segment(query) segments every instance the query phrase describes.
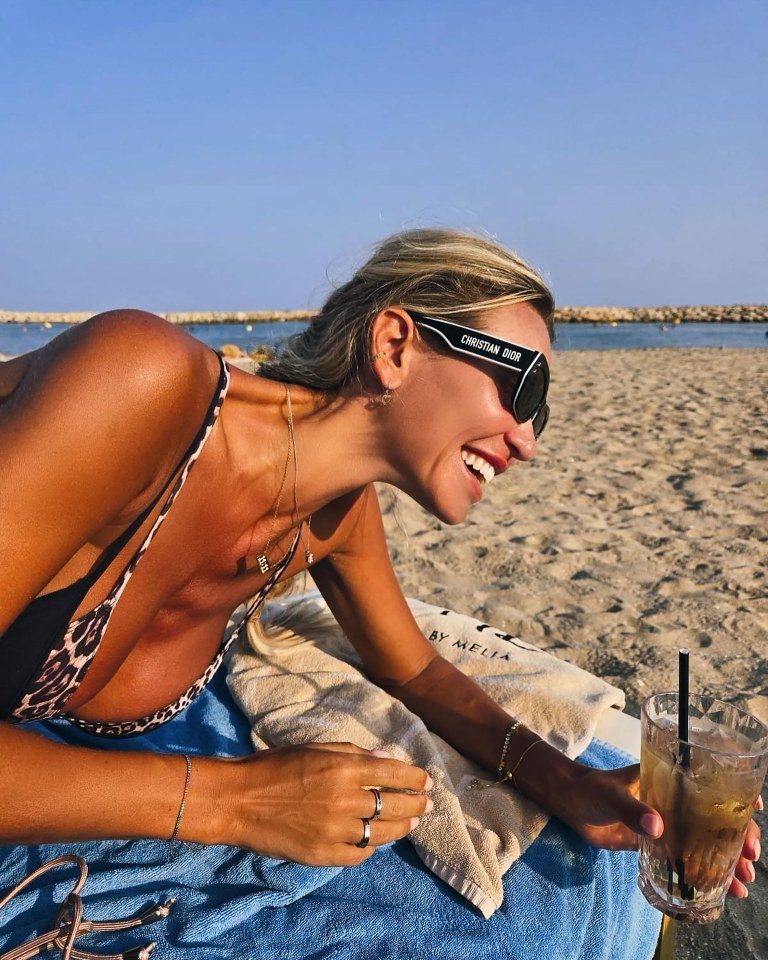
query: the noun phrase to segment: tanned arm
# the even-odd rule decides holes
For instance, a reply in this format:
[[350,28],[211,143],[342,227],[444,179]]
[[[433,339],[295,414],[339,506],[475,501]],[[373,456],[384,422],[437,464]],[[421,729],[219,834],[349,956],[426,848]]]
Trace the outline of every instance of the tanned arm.
[[[465,755],[484,765],[495,777],[504,741],[513,719],[472,680],[439,655],[419,630],[395,577],[388,554],[378,502],[372,486],[361,491],[345,525],[346,535],[342,544],[312,570],[312,574],[348,638],[357,649],[371,678],[424,720],[427,726]],[[654,810],[636,799],[637,767],[607,773],[592,771],[544,743],[522,756],[539,738],[535,732],[521,725],[508,747],[506,768],[511,769],[521,760],[514,780],[521,791],[577,830],[587,841],[607,847],[634,847],[643,814],[659,819]]]

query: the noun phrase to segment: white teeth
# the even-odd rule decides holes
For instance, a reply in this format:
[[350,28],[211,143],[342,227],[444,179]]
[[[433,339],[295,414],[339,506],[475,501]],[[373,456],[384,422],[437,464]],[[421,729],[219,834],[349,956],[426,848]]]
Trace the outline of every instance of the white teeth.
[[490,483],[496,474],[494,467],[486,460],[478,454],[462,449],[461,453],[463,461],[481,475],[485,483]]

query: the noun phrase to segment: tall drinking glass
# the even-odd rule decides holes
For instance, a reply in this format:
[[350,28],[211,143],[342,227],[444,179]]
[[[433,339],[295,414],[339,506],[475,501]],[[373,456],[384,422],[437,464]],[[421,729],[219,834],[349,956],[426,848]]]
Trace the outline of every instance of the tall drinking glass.
[[688,741],[678,740],[678,693],[660,693],[647,698],[642,705],[641,721],[642,727],[640,798],[660,812],[665,828],[660,839],[641,838],[638,885],[648,901],[664,913],[682,921],[705,923],[718,919],[739,857],[750,818],[768,768],[768,726],[754,716],[718,699],[691,694],[688,703]]

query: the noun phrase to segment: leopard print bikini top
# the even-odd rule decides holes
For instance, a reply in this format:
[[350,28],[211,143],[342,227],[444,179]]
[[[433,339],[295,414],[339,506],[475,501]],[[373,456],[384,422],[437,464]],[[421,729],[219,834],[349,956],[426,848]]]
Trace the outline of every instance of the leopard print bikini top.
[[[136,720],[108,723],[86,721],[67,715],[64,710],[65,703],[83,680],[106,630],[115,607],[138,564],[172,506],[214,426],[229,386],[230,374],[220,357],[220,373],[217,387],[201,427],[172,476],[171,481],[142,513],[100,556],[86,576],[66,587],[41,596],[32,601],[0,637],[0,717],[16,724],[61,716],[89,733],[106,736],[134,736],[153,730],[183,710],[202,690],[221,664],[227,651],[291,560],[299,540],[298,530],[289,551],[274,568],[269,580],[252,600],[243,618],[222,643],[214,659],[201,676],[173,703],[149,715]],[[74,620],[69,619],[82,600],[167,492],[167,496],[153,525],[104,600],[91,610]]]

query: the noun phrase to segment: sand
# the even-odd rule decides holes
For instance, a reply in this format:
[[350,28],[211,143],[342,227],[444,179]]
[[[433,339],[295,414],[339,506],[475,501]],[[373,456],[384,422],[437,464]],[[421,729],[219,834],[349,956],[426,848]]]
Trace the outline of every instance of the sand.
[[[669,350],[571,351],[554,354],[551,419],[532,464],[517,465],[486,488],[483,500],[460,527],[446,527],[389,486],[379,489],[394,562],[406,593],[442,604],[497,625],[615,683],[627,693],[628,711],[638,716],[638,703],[649,693],[675,687],[678,647],[691,649],[691,689],[730,700],[768,719],[768,350]],[[768,959],[768,869],[760,862],[749,900],[729,903],[725,917],[713,926],[680,929],[676,960]],[[757,818],[765,832],[767,817]]]

